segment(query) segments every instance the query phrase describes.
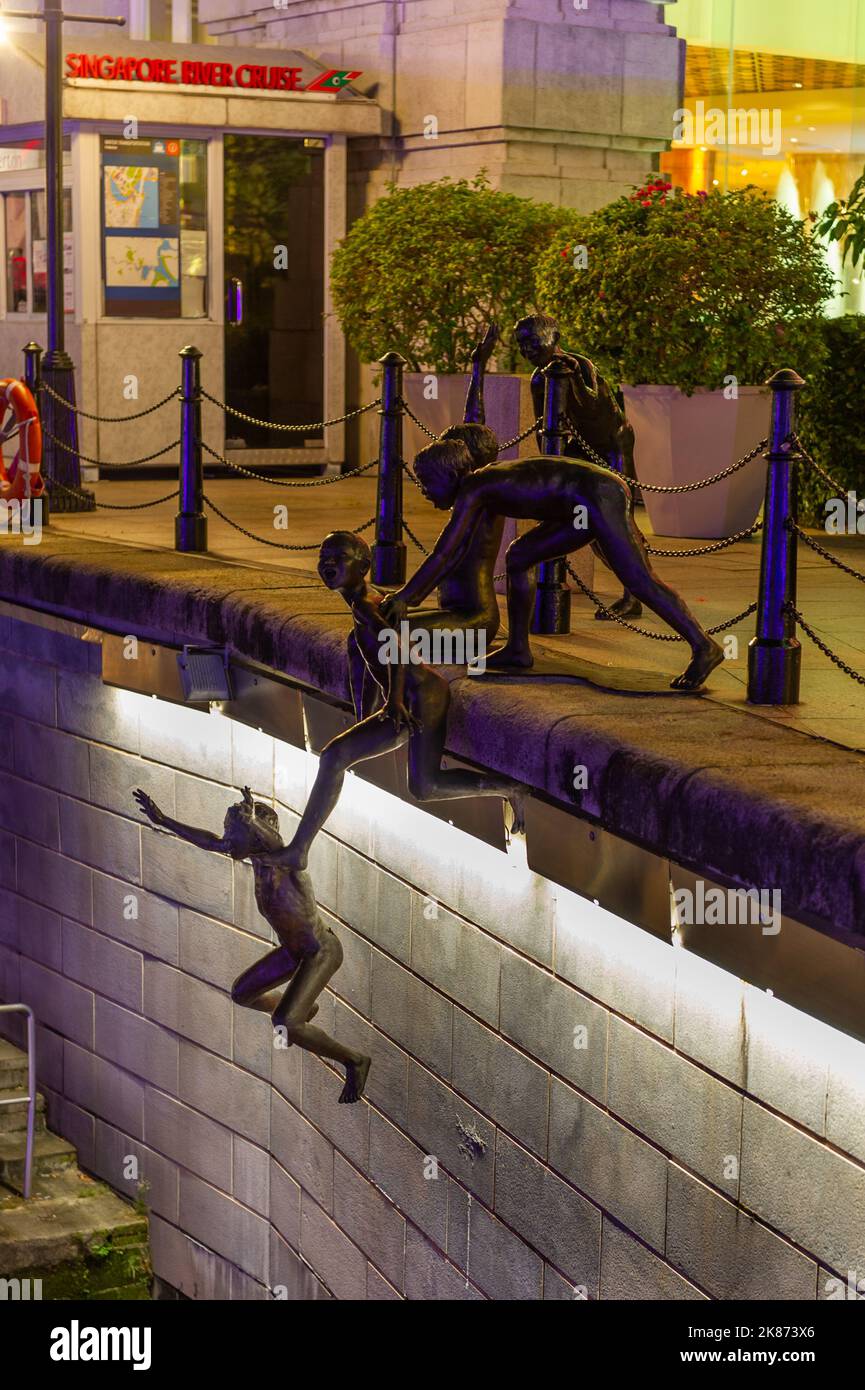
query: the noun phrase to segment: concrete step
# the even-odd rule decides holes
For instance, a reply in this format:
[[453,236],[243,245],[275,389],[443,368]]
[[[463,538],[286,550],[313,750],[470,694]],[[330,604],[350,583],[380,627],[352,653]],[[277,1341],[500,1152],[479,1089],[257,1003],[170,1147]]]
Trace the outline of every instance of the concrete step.
[[[0,1088],[0,1134],[26,1132],[28,1111],[28,1094],[26,1085],[4,1089]],[[37,1091],[35,1127],[37,1134],[46,1130],[44,1097]],[[14,1099],[14,1104],[6,1103]]]
[[28,1067],[26,1054],[5,1039],[0,1038],[0,1091],[7,1088],[17,1088],[22,1087],[26,1089],[28,1077]]
[[[34,1175],[46,1177],[76,1165],[77,1155],[74,1146],[65,1139],[46,1131],[35,1135],[33,1166]],[[4,1186],[17,1193],[23,1193],[25,1158],[25,1134],[17,1133],[0,1133],[0,1186]]]
[[43,1280],[42,1297],[105,1297],[144,1298],[148,1297],[147,1218],[104,1185],[71,1168],[54,1176],[49,1183],[40,1178],[37,1194],[28,1201],[7,1197],[0,1202],[0,1277],[37,1277]]

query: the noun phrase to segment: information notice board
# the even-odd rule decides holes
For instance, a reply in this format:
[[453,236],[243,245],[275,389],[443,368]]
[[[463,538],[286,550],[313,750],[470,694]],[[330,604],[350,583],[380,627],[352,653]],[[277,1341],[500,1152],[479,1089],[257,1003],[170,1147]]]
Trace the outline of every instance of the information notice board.
[[104,137],[102,143],[103,275],[107,316],[181,317],[180,141],[175,139],[115,139]]

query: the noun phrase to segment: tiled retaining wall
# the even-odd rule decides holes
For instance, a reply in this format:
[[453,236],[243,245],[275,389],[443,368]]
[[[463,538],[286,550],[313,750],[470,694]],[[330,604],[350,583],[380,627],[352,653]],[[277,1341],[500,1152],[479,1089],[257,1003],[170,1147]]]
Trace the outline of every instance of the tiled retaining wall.
[[367,1102],[340,1107],[336,1072],[313,1056],[274,1048],[268,1016],[231,1006],[229,985],[267,946],[267,931],[254,906],[250,868],[195,849],[141,822],[130,795],[140,784],[172,815],[215,829],[240,785],[276,802],[287,833],[304,801],[315,759],[237,723],[102,686],[99,644],[0,617],[1,754],[7,773],[0,782],[0,1000],[24,999],[39,1015],[39,1070],[52,1126],[77,1143],[82,1165],[134,1196],[129,1155],[148,1185],[155,1272],[196,1298],[480,1299],[807,1299],[843,1296],[849,1270],[865,1280],[865,1048],[529,872],[517,848],[506,856],[352,776],[311,864],[318,895],[345,947],[345,962],[322,1002],[321,1025],[374,1056]]

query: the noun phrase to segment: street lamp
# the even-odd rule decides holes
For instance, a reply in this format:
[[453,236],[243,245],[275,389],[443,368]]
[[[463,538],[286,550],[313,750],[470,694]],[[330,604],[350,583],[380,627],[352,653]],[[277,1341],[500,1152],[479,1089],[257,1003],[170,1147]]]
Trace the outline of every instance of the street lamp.
[[5,29],[4,18],[37,20],[45,23],[45,150],[47,229],[47,320],[48,348],[42,360],[42,419],[44,446],[43,470],[50,493],[50,507],[57,511],[91,510],[95,504],[94,495],[81,489],[74,373],[74,365],[65,348],[63,202],[63,150],[62,127],[63,84],[62,69],[62,27],[65,22],[125,25],[125,18],[64,14],[61,0],[44,0],[44,10],[39,13],[6,8],[0,15],[0,23]]

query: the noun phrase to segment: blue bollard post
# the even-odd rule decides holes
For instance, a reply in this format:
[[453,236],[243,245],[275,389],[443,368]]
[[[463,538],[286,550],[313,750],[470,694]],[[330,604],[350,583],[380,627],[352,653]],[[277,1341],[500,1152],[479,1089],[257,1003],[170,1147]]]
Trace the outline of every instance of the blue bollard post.
[[[531,631],[536,634],[565,634],[570,633],[571,593],[567,583],[566,558],[562,557],[538,565],[536,592]],[[561,359],[555,359],[544,369],[545,385],[543,438],[543,451],[545,455],[562,456],[568,432],[562,427],[566,417],[566,397],[571,371]]]
[[185,346],[180,353],[182,364],[180,486],[179,508],[175,521],[175,548],[178,552],[207,552],[207,518],[204,511],[203,461],[202,452],[200,362],[202,354],[196,346]]
[[806,384],[794,370],[782,369],[767,382],[773,394],[764,516],[756,634],[749,644],[748,665],[748,700],[756,704],[783,705],[799,703],[801,648],[795,634],[795,619],[787,606],[796,602],[797,566],[797,538],[788,526],[788,520],[796,518],[797,502],[796,469],[789,438],[795,427],[796,393]]
[[403,530],[403,408],[402,404],[403,374],[407,362],[398,352],[389,352],[379,359],[383,374],[380,416],[380,441],[375,538],[372,554],[372,583],[388,586],[402,584],[406,577],[406,547],[402,540]]

